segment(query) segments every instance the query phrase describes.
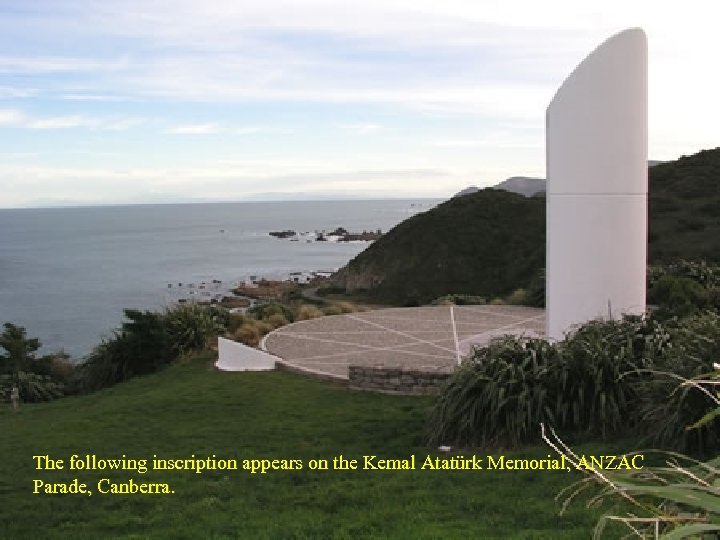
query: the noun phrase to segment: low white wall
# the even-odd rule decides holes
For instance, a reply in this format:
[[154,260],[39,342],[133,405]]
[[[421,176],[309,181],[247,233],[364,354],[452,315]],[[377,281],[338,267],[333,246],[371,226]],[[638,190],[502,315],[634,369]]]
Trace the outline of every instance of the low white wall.
[[218,369],[228,371],[254,371],[273,370],[275,366],[276,357],[268,353],[225,338],[218,337],[218,359],[215,365]]

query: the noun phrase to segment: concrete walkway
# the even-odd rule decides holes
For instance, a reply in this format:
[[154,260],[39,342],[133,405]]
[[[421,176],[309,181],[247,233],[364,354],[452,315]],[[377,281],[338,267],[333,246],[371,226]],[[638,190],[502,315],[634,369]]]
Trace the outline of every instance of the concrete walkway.
[[457,349],[463,357],[470,353],[473,347],[487,343],[492,338],[507,334],[535,337],[544,335],[545,310],[520,306],[453,306],[454,320],[458,341],[456,346],[450,306],[407,308],[392,308],[319,318],[295,323],[279,328],[266,336],[261,345],[264,350],[281,358],[283,363],[294,369],[337,378],[348,378],[348,365],[394,367],[439,372],[450,372],[457,366]]

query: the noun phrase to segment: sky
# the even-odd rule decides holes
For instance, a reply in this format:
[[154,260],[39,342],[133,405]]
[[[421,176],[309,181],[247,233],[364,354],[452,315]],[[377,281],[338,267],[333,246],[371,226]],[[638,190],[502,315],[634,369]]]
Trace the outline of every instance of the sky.
[[469,185],[489,186],[515,175],[545,176],[544,111],[562,81],[589,52],[614,33],[637,25],[647,32],[649,47],[649,159],[668,160],[720,145],[719,73],[718,64],[720,4],[715,1],[668,2],[664,1],[402,0],[325,1],[241,0],[0,0],[0,208],[101,204],[378,197],[447,197]]

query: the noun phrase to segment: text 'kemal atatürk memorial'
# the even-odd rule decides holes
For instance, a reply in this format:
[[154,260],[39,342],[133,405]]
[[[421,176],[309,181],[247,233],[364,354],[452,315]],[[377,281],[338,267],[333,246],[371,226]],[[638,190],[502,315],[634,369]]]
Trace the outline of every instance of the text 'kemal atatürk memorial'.
[[610,38],[590,54],[563,83],[548,107],[546,118],[547,202],[546,299],[548,338],[560,339],[575,326],[596,318],[617,318],[624,314],[642,314],[646,306],[647,216],[647,40],[642,29],[629,29]]

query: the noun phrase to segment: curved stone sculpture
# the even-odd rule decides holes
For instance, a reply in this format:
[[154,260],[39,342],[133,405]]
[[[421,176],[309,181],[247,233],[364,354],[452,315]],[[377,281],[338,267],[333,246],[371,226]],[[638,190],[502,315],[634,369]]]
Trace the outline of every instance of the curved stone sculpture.
[[610,38],[589,55],[563,83],[548,107],[546,116],[547,202],[546,300],[548,337],[559,340],[576,325],[598,318],[617,318],[625,313],[643,314],[646,305],[647,215],[647,41],[642,29],[628,29]]

